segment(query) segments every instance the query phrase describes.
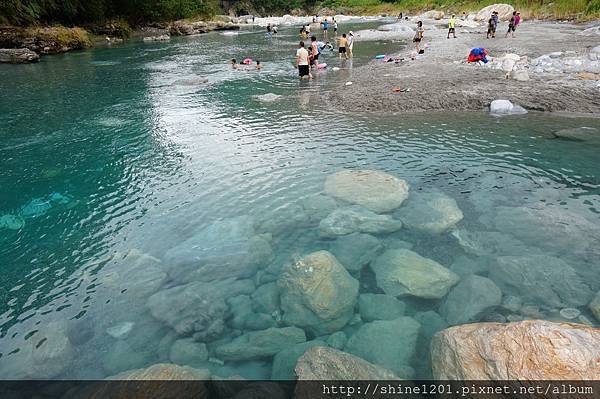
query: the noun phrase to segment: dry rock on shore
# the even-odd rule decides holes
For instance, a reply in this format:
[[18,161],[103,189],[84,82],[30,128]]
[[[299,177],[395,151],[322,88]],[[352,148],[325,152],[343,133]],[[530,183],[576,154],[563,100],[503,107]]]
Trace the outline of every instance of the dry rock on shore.
[[507,4],[495,4],[482,8],[475,16],[475,20],[480,21],[487,21],[491,16],[493,11],[497,11],[499,19],[503,21],[509,20],[512,15],[514,11],[514,6]]
[[16,64],[36,62],[39,61],[39,56],[37,53],[26,48],[22,48],[18,49],[0,49],[0,63],[11,63]]
[[434,379],[445,380],[596,380],[600,372],[600,329],[577,324],[562,324],[539,320],[532,320],[506,324],[496,323],[480,323],[463,325],[449,328],[438,333],[432,339],[431,352]]
[[394,372],[371,363],[361,358],[335,349],[324,347],[314,347],[305,352],[298,361],[295,368],[295,372],[299,380],[396,380],[400,378]]
[[184,20],[174,21],[169,30],[170,35],[180,36],[206,33],[211,31],[230,30],[239,30],[240,26],[236,24],[228,22],[219,21],[211,22],[203,21],[189,22]]

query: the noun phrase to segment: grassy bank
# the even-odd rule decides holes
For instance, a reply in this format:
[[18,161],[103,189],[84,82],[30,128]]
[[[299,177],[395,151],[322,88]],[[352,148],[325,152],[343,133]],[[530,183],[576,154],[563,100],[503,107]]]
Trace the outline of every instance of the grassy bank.
[[390,0],[386,1],[380,0],[325,0],[321,6],[333,9],[343,8],[354,14],[372,15],[387,14],[395,15],[401,12],[412,14],[433,9],[441,10],[447,13],[453,12],[457,14],[475,12],[486,6],[497,3],[505,3],[510,4],[520,11],[523,17],[527,19],[567,19],[590,20],[600,18],[600,0],[516,0],[504,1],[482,0],[465,0],[461,1],[445,0]]

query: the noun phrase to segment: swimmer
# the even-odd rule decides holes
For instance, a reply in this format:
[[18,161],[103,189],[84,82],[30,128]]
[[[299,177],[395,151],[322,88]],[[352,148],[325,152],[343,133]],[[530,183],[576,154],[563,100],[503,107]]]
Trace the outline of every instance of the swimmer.
[[232,59],[231,60],[231,65],[232,69],[237,69],[239,68],[239,64],[238,64],[236,59],[234,58]]
[[260,61],[258,59],[256,62],[256,68],[257,70],[261,70],[262,69],[262,65]]

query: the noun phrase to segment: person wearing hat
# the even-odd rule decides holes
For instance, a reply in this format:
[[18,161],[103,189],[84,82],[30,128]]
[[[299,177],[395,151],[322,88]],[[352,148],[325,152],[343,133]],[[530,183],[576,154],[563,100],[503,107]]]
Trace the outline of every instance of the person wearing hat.
[[352,58],[353,56],[353,48],[354,40],[353,31],[349,31],[348,36],[348,47],[347,54],[349,58]]

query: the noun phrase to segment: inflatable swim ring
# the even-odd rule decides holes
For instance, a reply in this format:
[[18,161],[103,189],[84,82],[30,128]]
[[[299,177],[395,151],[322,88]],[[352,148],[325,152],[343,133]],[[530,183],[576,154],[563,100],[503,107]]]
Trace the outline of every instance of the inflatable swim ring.
[[242,64],[249,65],[253,64],[252,63],[252,59],[250,58],[245,58],[242,62]]

